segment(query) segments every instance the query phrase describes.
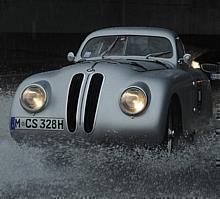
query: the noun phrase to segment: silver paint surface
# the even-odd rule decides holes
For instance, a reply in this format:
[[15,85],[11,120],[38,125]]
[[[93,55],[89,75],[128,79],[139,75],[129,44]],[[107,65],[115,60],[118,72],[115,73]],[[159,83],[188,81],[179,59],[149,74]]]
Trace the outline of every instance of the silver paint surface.
[[[184,131],[191,131],[196,127],[192,126],[203,117],[208,122],[212,114],[211,95],[211,90],[209,80],[201,70],[188,67],[184,69],[179,66],[177,62],[177,56],[175,40],[176,34],[168,30],[157,28],[115,28],[111,29],[106,29],[95,32],[89,35],[82,44],[76,56],[76,61],[81,59],[80,54],[86,42],[92,38],[103,35],[142,35],[163,36],[170,40],[174,50],[173,57],[169,59],[157,58],[169,66],[169,69],[157,63],[135,57],[137,62],[143,63],[151,70],[139,72],[132,64],[119,62],[123,62],[124,57],[111,57],[112,61],[107,60],[93,59],[71,65],[59,70],[33,75],[21,83],[16,92],[13,102],[11,112],[11,117],[32,117],[65,118],[65,131],[61,134],[71,137],[79,136],[89,140],[101,140],[107,137],[114,138],[128,138],[135,137],[140,138],[145,144],[157,144],[162,141],[165,133],[168,108],[173,95],[177,95],[181,103],[182,115],[182,120]],[[34,114],[27,113],[20,105],[19,100],[20,94],[26,86],[40,81],[46,81],[50,84],[51,90],[51,95],[46,108],[42,112]],[[119,100],[122,92],[130,86],[141,83],[148,87],[151,100],[146,110],[140,115],[132,117],[128,116],[122,112],[119,106]],[[93,132],[89,134],[84,131],[83,121],[87,94],[90,80],[92,76],[97,73],[101,73],[105,77],[102,86],[98,103]],[[72,77],[79,73],[84,73],[84,78],[81,89],[77,111],[77,130],[73,133],[69,132],[67,126],[67,105],[68,93]],[[201,110],[195,109],[197,101],[197,90],[193,82],[197,82],[198,80],[203,82],[202,95],[202,106]],[[29,134],[28,132],[19,130],[11,130],[13,138],[20,134]],[[93,71],[87,71],[93,66]],[[45,135],[50,132],[40,132]]]

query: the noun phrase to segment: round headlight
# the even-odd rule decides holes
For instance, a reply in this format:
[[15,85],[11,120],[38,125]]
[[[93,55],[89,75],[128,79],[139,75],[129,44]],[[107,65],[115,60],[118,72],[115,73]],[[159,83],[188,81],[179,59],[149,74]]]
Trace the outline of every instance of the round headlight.
[[42,87],[38,85],[31,85],[24,89],[23,93],[22,91],[21,100],[21,104],[24,109],[29,112],[34,112],[32,113],[38,112],[42,110],[46,104],[47,100],[47,96],[46,92],[43,87]]
[[148,101],[146,93],[141,89],[140,88],[132,87],[127,89],[126,89],[121,96],[120,102],[120,106],[123,112],[129,115],[135,115],[141,113],[146,108]]

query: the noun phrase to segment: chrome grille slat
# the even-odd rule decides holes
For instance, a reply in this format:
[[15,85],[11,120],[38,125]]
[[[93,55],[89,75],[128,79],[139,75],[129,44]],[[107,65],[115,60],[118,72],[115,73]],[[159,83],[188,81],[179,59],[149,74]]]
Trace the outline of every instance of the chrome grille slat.
[[92,132],[95,120],[96,113],[97,109],[98,102],[100,94],[100,92],[103,80],[103,75],[98,73],[96,74],[94,74],[91,79],[88,92],[86,103],[84,121],[84,128],[87,133],[88,133]]
[[67,120],[68,128],[70,132],[74,132],[76,128],[76,116],[78,103],[79,97],[80,92],[83,80],[84,75],[80,73],[73,76],[70,86],[68,97],[67,114]]
[[[77,117],[80,117],[78,126],[82,128],[84,124],[84,129],[86,133],[88,133],[92,132],[94,126],[97,108],[101,89],[103,81],[104,78],[102,74],[98,73],[92,75],[91,79],[87,77],[87,79],[83,85],[83,82],[84,74],[79,73],[73,76],[70,86],[69,91],[67,109],[67,118],[68,128],[70,132],[74,132],[76,130],[77,126]],[[82,106],[84,101],[85,99],[85,107]],[[88,86],[88,90],[84,88]],[[85,116],[81,119],[81,115]],[[77,114],[77,110],[79,111]],[[87,93],[84,92],[87,91]],[[78,101],[81,100],[83,101]]]

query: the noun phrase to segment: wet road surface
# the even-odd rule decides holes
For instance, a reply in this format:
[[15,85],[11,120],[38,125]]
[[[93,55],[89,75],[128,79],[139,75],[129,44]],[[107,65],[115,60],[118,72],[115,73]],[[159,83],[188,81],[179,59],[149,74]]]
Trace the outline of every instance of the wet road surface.
[[[0,96],[0,194],[0,198],[139,198],[172,197],[187,197],[220,198],[220,168],[216,166],[216,158],[219,153],[219,145],[215,131],[216,126],[220,122],[213,119],[208,126],[201,127],[195,137],[194,143],[186,146],[180,151],[176,151],[168,157],[165,151],[150,150],[139,147],[132,149],[120,146],[109,147],[85,145],[86,146],[80,146],[73,144],[63,146],[59,145],[47,148],[33,148],[25,146],[19,146],[11,139],[8,128],[9,115],[13,94],[10,89],[6,90],[1,89]],[[216,91],[214,95],[217,100],[220,92]]]

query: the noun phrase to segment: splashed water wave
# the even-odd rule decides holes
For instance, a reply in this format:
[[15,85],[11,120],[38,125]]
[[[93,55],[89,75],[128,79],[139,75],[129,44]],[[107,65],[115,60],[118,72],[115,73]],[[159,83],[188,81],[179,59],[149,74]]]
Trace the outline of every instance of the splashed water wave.
[[149,150],[144,148],[138,147],[132,149],[120,146],[110,146],[90,145],[80,146],[73,144],[63,146],[59,145],[42,149],[23,146],[19,146],[10,138],[8,130],[8,120],[12,98],[12,95],[0,95],[1,116],[0,120],[0,198],[81,198],[85,197],[98,198],[121,198],[166,197],[199,197],[218,198],[220,192],[218,175],[220,170],[215,168],[215,157],[219,152],[215,147],[215,135],[213,132],[212,127],[202,130],[196,135],[194,143],[186,146],[180,151],[175,151],[172,155],[168,157],[165,151]]

